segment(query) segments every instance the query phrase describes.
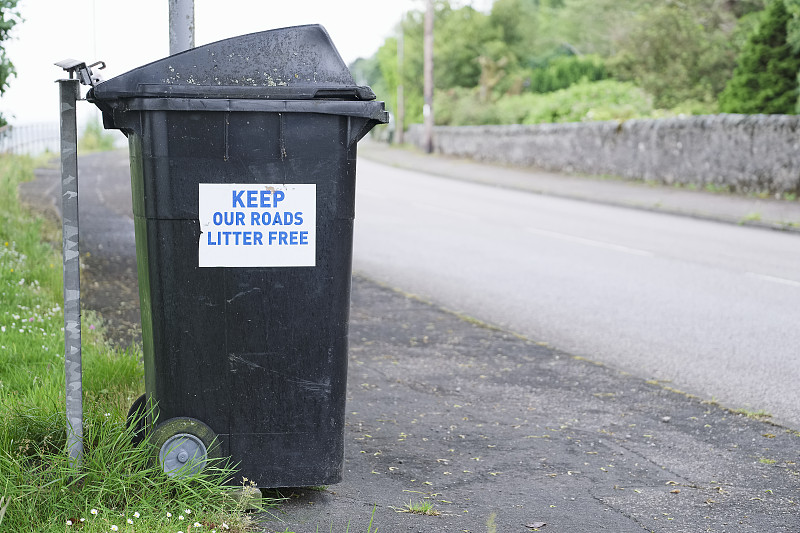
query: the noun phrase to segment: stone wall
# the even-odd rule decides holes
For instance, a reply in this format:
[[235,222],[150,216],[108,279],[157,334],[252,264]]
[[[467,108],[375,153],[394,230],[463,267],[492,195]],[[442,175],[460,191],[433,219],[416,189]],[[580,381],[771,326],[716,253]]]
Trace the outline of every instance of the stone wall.
[[[434,131],[434,150],[439,153],[470,158],[481,161],[567,172],[601,175],[612,175],[667,184],[693,185],[745,193],[800,193],[800,117],[781,115],[713,115],[679,118],[580,123],[492,126],[436,127]],[[407,134],[407,142],[422,147],[422,125],[413,125]]]

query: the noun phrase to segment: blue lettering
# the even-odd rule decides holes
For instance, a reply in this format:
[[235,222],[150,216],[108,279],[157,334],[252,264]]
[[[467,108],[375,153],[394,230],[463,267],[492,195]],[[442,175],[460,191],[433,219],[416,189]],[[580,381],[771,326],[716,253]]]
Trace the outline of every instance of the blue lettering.
[[[245,213],[240,211],[231,211],[229,212],[215,212],[212,217],[213,224],[218,226],[221,225],[239,225],[246,226],[246,220]],[[257,217],[257,213],[253,221],[254,224],[258,224]]]
[[297,225],[302,225],[303,223],[303,217],[302,219],[303,213],[301,212],[296,212],[294,215],[294,224]]
[[260,217],[258,213],[256,212],[251,212],[251,225],[254,226],[260,225]]
[[232,206],[233,208],[240,207],[244,207],[244,204],[242,200],[242,196],[244,192],[245,191],[238,191],[234,190],[232,191],[233,195],[233,199]]
[[252,207],[250,208],[258,207],[258,191],[253,190],[249,190],[248,192],[247,190],[247,207]]
[[[270,231],[268,234],[268,245],[288,246],[307,245],[309,244],[309,231],[293,231],[289,232],[285,231]],[[262,244],[262,236],[261,232],[255,232],[253,239],[254,244]]]
[[273,207],[277,207],[277,203],[278,203],[284,199],[285,195],[282,191],[273,191]]

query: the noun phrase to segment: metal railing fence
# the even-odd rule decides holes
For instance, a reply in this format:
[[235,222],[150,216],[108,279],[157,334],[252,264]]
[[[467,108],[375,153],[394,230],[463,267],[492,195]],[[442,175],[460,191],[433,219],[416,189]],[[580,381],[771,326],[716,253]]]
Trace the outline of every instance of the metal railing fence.
[[19,155],[38,155],[44,152],[58,153],[60,149],[60,141],[59,126],[57,122],[45,122],[19,125],[7,125],[0,128],[0,153],[9,153]]

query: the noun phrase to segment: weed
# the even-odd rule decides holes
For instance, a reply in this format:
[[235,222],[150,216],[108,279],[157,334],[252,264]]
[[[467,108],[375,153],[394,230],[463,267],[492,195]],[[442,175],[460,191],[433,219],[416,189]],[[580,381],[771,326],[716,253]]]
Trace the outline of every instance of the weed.
[[736,192],[733,186],[729,184],[722,184],[708,183],[704,185],[704,190],[711,193],[718,194],[732,194]]
[[739,222],[740,224],[744,224],[750,222],[756,222],[761,221],[762,217],[760,213],[756,212],[751,212],[744,216]]
[[491,512],[489,516],[486,523],[487,527],[487,533],[496,533],[497,531],[496,520],[496,516],[497,516],[495,512]]
[[731,411],[736,414],[740,414],[752,419],[763,421],[770,419],[772,415],[762,410],[755,411],[751,411],[744,409],[735,409]]
[[412,501],[402,507],[393,509],[398,512],[418,514],[429,516],[436,516],[440,515],[440,512],[434,508],[432,503],[426,500],[422,500],[414,504]]

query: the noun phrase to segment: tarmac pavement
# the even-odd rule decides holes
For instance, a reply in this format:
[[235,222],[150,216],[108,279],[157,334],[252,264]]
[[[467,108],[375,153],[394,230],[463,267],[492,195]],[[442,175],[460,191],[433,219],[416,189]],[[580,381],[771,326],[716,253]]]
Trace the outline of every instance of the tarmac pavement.
[[[650,382],[454,313],[355,273],[352,291],[344,478],[341,484],[321,488],[280,490],[289,499],[271,515],[260,517],[260,531],[439,532],[609,531],[730,532],[800,531],[800,433],[684,394],[663,383]],[[567,196],[580,193],[587,199],[631,204],[641,209],[682,209],[688,214],[738,222],[742,220],[785,226],[800,222],[800,204],[723,196],[637,185],[621,181],[567,177],[429,156],[364,143],[363,156],[463,179],[491,179],[494,184]],[[136,288],[132,235],[120,230],[127,223],[116,208],[102,207],[94,222],[91,206],[81,199],[82,253],[87,252],[83,302],[101,310],[111,324],[122,319],[112,310],[139,305],[133,290],[116,290],[113,285]],[[111,191],[126,181],[125,152],[117,152],[81,157],[80,180]],[[23,197],[40,207],[52,200],[54,172],[42,170],[37,181],[23,187]],[[439,514],[433,517],[402,511],[419,502],[428,502]],[[543,188],[563,178],[573,192]],[[757,206],[761,221],[745,216]],[[113,336],[124,344],[125,335]]]
[[[453,314],[363,278],[356,278],[353,291],[344,482],[320,492],[298,490],[276,519],[265,523],[266,531],[326,532],[332,523],[334,531],[366,531],[373,506],[376,510],[374,523],[384,532],[519,532],[536,530],[560,532],[616,531],[733,532],[800,531],[800,474],[798,466],[798,433],[702,402],[659,383],[651,383]],[[441,515],[423,516],[399,512],[406,504],[428,500]]]

